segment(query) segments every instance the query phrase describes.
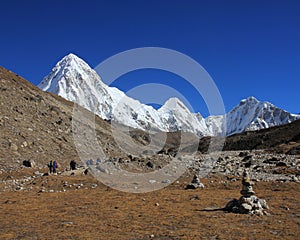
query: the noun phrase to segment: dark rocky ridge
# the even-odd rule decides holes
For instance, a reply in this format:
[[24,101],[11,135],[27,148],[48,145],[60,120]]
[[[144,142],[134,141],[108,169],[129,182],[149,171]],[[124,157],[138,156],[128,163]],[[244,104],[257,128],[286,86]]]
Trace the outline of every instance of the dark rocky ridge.
[[[297,120],[292,123],[270,128],[256,131],[251,131],[229,136],[225,140],[224,146],[223,150],[227,151],[242,150],[246,150],[263,149],[273,151],[277,153],[294,154],[300,154],[300,120]],[[198,151],[203,152],[207,152],[208,147],[211,141],[218,142],[218,138],[205,137],[200,140]]]

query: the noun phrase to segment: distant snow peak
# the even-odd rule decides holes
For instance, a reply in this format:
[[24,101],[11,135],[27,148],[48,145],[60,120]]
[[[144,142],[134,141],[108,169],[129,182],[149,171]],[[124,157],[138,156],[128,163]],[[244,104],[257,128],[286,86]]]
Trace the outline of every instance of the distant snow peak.
[[68,100],[72,101],[82,106],[98,115],[103,119],[112,120],[131,127],[146,130],[152,129],[159,131],[179,131],[190,132],[200,136],[205,136],[230,135],[249,130],[256,130],[288,123],[300,118],[300,115],[291,114],[267,102],[261,102],[252,96],[242,100],[238,105],[225,115],[203,118],[200,113],[194,114],[177,98],[173,97],[167,100],[162,107],[157,110],[129,97],[123,92],[116,88],[110,87],[103,83],[99,75],[84,61],[72,53],[70,53],[57,63],[50,73],[41,82],[38,87],[45,91],[53,92]]
[[255,102],[255,103],[259,102],[254,96],[250,96],[247,98],[240,101],[243,102]]
[[190,112],[186,106],[177,98],[175,97],[171,97],[173,98],[170,98],[165,102],[161,108],[159,108],[159,111],[165,111],[167,110],[172,111],[179,110],[183,110],[190,113]]
[[252,131],[271,127],[280,125],[292,122],[299,118],[300,116],[288,113],[288,112],[278,108],[272,104],[268,102],[262,102],[253,97],[249,97],[249,98],[242,100],[239,105],[234,108],[228,113],[226,114],[227,122],[227,135],[231,135],[237,133],[250,130]]
[[175,97],[172,97],[170,98],[165,102],[163,106],[170,108],[176,108],[177,104],[181,104],[183,105],[179,99]]
[[78,64],[79,62],[83,62],[83,64],[87,64],[84,61],[74,54],[72,53],[71,53],[67,55],[60,60],[60,61],[56,64],[61,66],[66,65],[70,65],[73,61],[74,65],[76,63]]

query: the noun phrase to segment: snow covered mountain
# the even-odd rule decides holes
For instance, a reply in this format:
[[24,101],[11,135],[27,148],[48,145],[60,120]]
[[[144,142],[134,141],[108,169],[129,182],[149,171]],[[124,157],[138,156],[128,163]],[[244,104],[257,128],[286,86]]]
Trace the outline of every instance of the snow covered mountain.
[[[84,107],[98,115],[103,119],[110,120],[132,127],[145,130],[164,131],[174,131],[181,130],[185,132],[190,132],[200,136],[216,135],[229,135],[249,130],[256,130],[290,122],[300,118],[300,115],[295,115],[282,110],[267,102],[260,102],[253,97],[241,101],[239,105],[237,106],[224,116],[211,116],[206,119],[202,117],[200,113],[191,113],[187,107],[177,98],[170,98],[160,109],[156,110],[153,107],[143,104],[136,100],[129,97],[123,92],[116,88],[110,87],[103,83],[98,74],[85,62],[73,54],[69,54],[56,64],[48,76],[46,76],[38,86],[42,90],[55,93],[66,99],[74,102]],[[227,127],[226,134],[224,133],[223,126]]]
[[49,75],[44,78],[38,87],[45,91],[52,92],[66,99],[74,102],[92,111],[93,111],[103,119],[111,119],[113,109],[115,108],[118,103],[119,99],[123,98],[125,94],[117,89],[107,87],[101,80],[97,73],[89,67],[89,65],[73,54],[69,54],[56,64]]
[[127,96],[121,91],[116,88],[110,87],[104,84],[98,74],[84,61],[73,54],[69,54],[56,64],[48,76],[46,76],[38,86],[42,90],[55,93],[66,99],[74,102],[84,107],[98,115],[103,119],[115,121],[131,127],[147,130],[151,130],[172,131],[181,130],[198,134],[200,136],[204,134],[208,135],[207,129],[204,120],[199,121],[196,115],[190,112],[184,104],[178,98],[170,98],[157,112],[153,107],[143,104],[138,101]]
[[181,130],[184,132],[191,132],[199,136],[204,136],[211,135],[207,128],[205,120],[200,114],[201,113],[195,114],[190,112],[188,108],[177,98],[171,98],[166,101],[162,107],[158,109],[158,113],[161,119],[164,128],[171,132],[178,131],[176,130]]
[[292,114],[286,111],[279,108],[268,102],[261,102],[252,96],[245,99],[243,99],[240,103],[224,116],[211,116],[206,119],[207,124],[210,128],[210,132],[214,135],[220,135],[221,131],[219,128],[222,124],[226,125],[226,135],[230,135],[246,131],[251,131],[277,126],[284,124],[289,123],[296,120],[300,118],[300,115]]

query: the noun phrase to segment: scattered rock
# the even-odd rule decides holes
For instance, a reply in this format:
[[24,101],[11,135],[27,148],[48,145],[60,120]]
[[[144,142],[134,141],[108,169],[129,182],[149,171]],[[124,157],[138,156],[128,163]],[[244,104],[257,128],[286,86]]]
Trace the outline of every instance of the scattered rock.
[[22,148],[23,146],[23,148],[28,146],[28,145],[27,141],[24,141],[21,146]]
[[247,162],[244,164],[245,169],[246,168],[250,168],[250,167],[253,163],[251,160]]
[[279,161],[276,157],[272,157],[271,159],[264,160],[263,163],[270,164],[274,164],[278,162]]
[[16,144],[12,143],[8,144],[10,145],[10,149],[13,151],[18,151],[18,146]]
[[73,222],[72,221],[68,221],[66,222],[62,222],[61,225],[65,226],[69,226],[73,225]]
[[289,211],[291,209],[287,206],[279,206],[283,209]]
[[240,152],[238,156],[241,157],[245,157],[249,154],[246,152]]
[[34,167],[35,165],[34,161],[30,160],[24,160],[23,162],[23,166],[28,167]]
[[242,160],[242,162],[247,162],[252,159],[252,156],[250,155],[245,156]]
[[91,189],[92,188],[94,188],[98,187],[98,185],[94,183],[90,184]]
[[18,186],[17,185],[16,190],[23,190],[23,187],[22,186]]
[[146,163],[146,166],[149,168],[154,168],[154,164],[150,161]]
[[190,200],[200,200],[200,197],[197,195],[195,196],[190,197]]
[[297,176],[292,176],[292,181],[296,182],[300,181],[299,180]]
[[38,172],[40,171],[35,171],[34,174],[38,176],[43,176],[43,173]]
[[288,165],[284,162],[279,162],[275,164],[277,165],[275,166],[280,167],[285,167]]
[[171,183],[172,182],[168,179],[164,180],[163,179],[162,183],[167,184]]

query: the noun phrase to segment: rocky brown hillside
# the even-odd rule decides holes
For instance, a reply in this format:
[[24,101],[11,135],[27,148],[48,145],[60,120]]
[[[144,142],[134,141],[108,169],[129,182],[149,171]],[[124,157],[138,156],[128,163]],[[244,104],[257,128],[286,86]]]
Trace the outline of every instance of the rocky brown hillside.
[[[29,159],[36,163],[37,167],[44,167],[50,160],[58,162],[62,170],[69,166],[69,162],[73,159],[80,164],[80,160],[74,142],[73,130],[72,126],[73,118],[73,103],[66,100],[54,94],[45,92],[41,90],[13,72],[0,67],[0,130],[1,134],[0,141],[0,171],[12,170],[21,166],[23,161]],[[128,153],[122,151],[119,147],[118,143],[122,142],[133,153],[135,149],[130,145],[132,141],[143,146],[149,144],[149,134],[142,132],[133,129],[128,135],[127,128],[119,125],[114,131],[114,137],[112,133],[112,126],[109,122],[105,121],[86,110],[81,108],[83,114],[85,119],[83,124],[76,124],[84,133],[84,143],[83,148],[86,159],[95,159],[100,156],[93,154],[98,152],[94,140],[87,137],[95,128],[96,139],[104,152],[105,158],[112,158],[122,163],[130,161],[137,161],[137,158]],[[155,156],[152,162],[165,162],[169,160],[168,154],[159,156]],[[139,160],[139,164],[142,169],[146,168],[149,158],[141,156],[142,160]],[[178,136],[169,135],[168,142],[178,142]],[[156,137],[157,144],[163,145],[164,137]],[[196,139],[193,135],[191,139]],[[118,141],[114,140],[118,137]]]
[[[0,67],[0,130],[1,134],[0,141],[0,170],[6,170],[14,168],[21,165],[23,160],[29,159],[35,162],[38,166],[42,166],[51,160],[56,160],[62,167],[66,167],[71,159],[79,161],[73,140],[72,129],[72,118],[73,104],[53,94],[47,93],[42,91],[24,79],[12,72]],[[113,142],[110,132],[110,124],[101,119],[96,117],[96,129],[99,134],[98,140],[104,142]],[[111,144],[107,147],[106,151],[118,155],[118,149]],[[90,114],[86,112],[87,117]]]

